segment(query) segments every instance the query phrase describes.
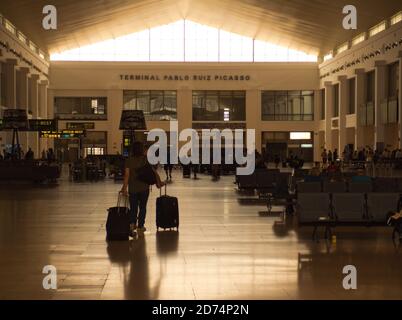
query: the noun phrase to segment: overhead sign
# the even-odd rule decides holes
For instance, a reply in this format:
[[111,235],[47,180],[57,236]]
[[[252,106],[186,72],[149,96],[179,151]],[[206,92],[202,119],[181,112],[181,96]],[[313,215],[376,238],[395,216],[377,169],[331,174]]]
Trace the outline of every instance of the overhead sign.
[[67,122],[66,127],[67,129],[72,130],[91,130],[95,129],[95,123],[93,122]]
[[15,124],[16,124],[16,120],[15,119],[9,120],[10,118],[8,119],[0,119],[0,131],[5,130],[17,129],[20,131],[28,131],[32,132],[49,131],[56,131],[57,129],[57,121],[52,119],[36,119],[28,120],[28,125],[26,126],[24,120],[24,125],[16,127]]
[[29,128],[28,125],[28,118],[26,109],[5,109],[3,113],[3,129],[7,129],[9,130],[11,129],[26,130]]
[[123,110],[122,112],[119,129],[122,130],[146,130],[146,124],[143,112],[142,110]]
[[35,131],[39,132],[44,131],[56,131],[57,129],[57,121],[53,119],[32,119],[34,120],[29,120],[29,131]]
[[216,129],[222,130],[227,129],[234,130],[238,129],[242,129],[245,130],[246,128],[246,123],[227,123],[229,122],[219,123],[221,122],[215,123],[212,122],[204,123],[205,122],[199,123],[196,122],[192,124],[192,128],[196,130],[209,129],[209,130]]
[[43,138],[49,138],[68,139],[73,139],[80,138],[84,136],[85,136],[85,130],[69,130],[55,131],[49,130],[51,131],[41,131],[40,133],[40,137]]

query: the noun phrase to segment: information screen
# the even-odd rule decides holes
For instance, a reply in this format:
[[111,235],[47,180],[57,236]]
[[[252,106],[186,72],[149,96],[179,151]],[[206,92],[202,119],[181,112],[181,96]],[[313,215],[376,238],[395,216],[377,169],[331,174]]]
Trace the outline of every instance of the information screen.
[[85,136],[85,130],[70,130],[54,131],[51,130],[47,131],[41,131],[40,133],[40,137],[43,138],[50,138],[67,139],[71,139],[80,138],[84,136]]

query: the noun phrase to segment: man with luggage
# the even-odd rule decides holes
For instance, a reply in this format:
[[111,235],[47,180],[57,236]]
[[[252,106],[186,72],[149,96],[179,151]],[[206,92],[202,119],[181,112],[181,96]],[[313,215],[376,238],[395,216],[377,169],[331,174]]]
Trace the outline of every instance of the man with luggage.
[[[142,233],[146,231],[145,225],[146,214],[146,210],[150,189],[150,184],[143,179],[138,178],[140,173],[147,165],[149,166],[146,156],[146,152],[142,143],[138,141],[133,143],[132,150],[132,156],[126,161],[123,187],[121,191],[124,195],[129,195],[130,207],[130,236],[134,237],[137,233],[135,232]],[[166,184],[162,182],[159,175],[153,167],[149,175],[154,174],[154,177],[147,177],[150,178],[154,178],[156,186],[160,188]]]

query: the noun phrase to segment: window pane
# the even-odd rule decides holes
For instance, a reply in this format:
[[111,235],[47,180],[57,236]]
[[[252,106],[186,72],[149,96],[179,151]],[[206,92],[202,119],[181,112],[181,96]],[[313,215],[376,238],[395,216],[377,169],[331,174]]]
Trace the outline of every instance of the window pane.
[[164,104],[163,111],[160,116],[158,120],[175,120],[177,117],[177,108],[176,110],[177,100],[176,91],[165,91],[164,94]]
[[300,95],[295,95],[293,92],[293,96],[291,93],[289,96],[289,101],[288,99],[289,105],[289,115],[290,115],[289,119],[294,120],[302,120],[301,116],[302,110],[301,99]]
[[155,91],[140,90],[136,91],[124,91],[124,95],[123,100],[125,101],[124,108],[127,109],[138,110],[142,110],[147,121],[148,120],[154,121],[167,120],[173,120],[177,118],[177,104],[176,91]]
[[339,84],[337,84],[334,86],[334,90],[333,105],[334,103],[333,110],[333,117],[338,117],[339,115]]
[[287,95],[283,95],[279,94],[281,95],[276,95],[275,100],[275,120],[286,121],[288,120],[287,113]]
[[176,22],[163,26],[150,29],[150,61],[184,61],[184,19]]
[[219,114],[219,120],[222,121],[230,121],[232,116],[232,92],[230,91],[221,91],[219,95],[219,108],[220,106]]
[[374,102],[375,90],[375,72],[373,71],[368,73],[367,72],[366,81],[366,89],[367,87],[366,96],[366,102]]
[[270,121],[274,120],[275,112],[275,92],[273,91],[267,91],[262,93],[262,106],[263,120]]
[[259,40],[254,40],[254,62],[286,62],[290,61],[301,62],[303,61],[308,62],[317,62],[317,56],[308,54],[300,51],[294,50]]
[[245,92],[234,92],[233,94],[233,98],[232,103],[233,107],[232,109],[233,111],[231,120],[234,121],[245,121],[246,119],[245,100]]
[[207,91],[206,100],[205,106],[206,104],[205,113],[205,117],[203,117],[203,120],[212,120],[219,121],[219,107],[218,96],[218,92],[211,91]]
[[245,91],[193,91],[193,121],[245,121]]
[[253,62],[253,39],[228,32],[220,30],[220,42],[219,46],[220,50],[220,55],[219,60],[224,61]]
[[102,120],[106,119],[107,107],[107,97],[99,97],[95,98],[89,97],[55,97],[54,103],[55,107],[55,115],[60,119],[95,119]]
[[136,109],[145,111],[144,114],[145,117],[145,112],[147,112],[147,115],[150,109],[150,91],[137,91],[137,100]]
[[326,106],[325,89],[322,89],[321,92],[321,120],[325,120],[326,112]]
[[314,91],[266,91],[262,93],[262,119],[266,121],[309,121],[313,120],[314,102]]
[[218,61],[219,47],[219,31],[218,29],[206,26],[186,20],[185,23],[185,34],[186,38],[185,45],[185,61]]

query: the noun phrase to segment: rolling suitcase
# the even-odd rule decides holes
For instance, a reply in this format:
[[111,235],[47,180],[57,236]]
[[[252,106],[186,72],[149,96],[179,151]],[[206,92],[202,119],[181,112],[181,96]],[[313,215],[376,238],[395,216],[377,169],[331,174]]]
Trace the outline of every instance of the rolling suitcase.
[[183,165],[183,177],[186,178],[190,178],[191,176],[191,166],[189,165]]
[[117,205],[116,207],[112,207],[108,209],[108,215],[106,225],[106,230],[107,234],[106,239],[108,241],[124,241],[129,240],[130,222],[130,212],[128,206],[128,197],[123,197],[125,198],[123,207],[121,204],[121,198],[124,196],[119,192]]
[[166,184],[165,186],[165,195],[162,195],[162,191],[160,189],[160,197],[157,198],[156,203],[156,221],[157,231],[160,228],[165,229],[169,229],[176,228],[178,231],[179,225],[179,215],[178,198],[169,196],[166,193]]

